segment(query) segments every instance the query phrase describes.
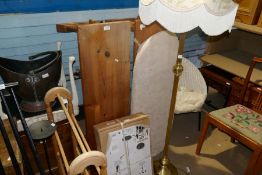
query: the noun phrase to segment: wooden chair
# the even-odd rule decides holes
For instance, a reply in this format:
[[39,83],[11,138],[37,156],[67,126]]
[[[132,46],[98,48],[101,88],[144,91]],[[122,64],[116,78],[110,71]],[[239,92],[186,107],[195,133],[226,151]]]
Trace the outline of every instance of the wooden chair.
[[214,111],[206,114],[204,122],[199,139],[196,150],[196,154],[199,155],[207,132],[208,126],[212,125],[216,127],[227,134],[232,138],[237,140],[252,150],[253,152],[249,160],[247,167],[245,171],[245,175],[258,175],[262,168],[261,166],[262,158],[262,110],[262,102],[261,91],[259,94],[256,101],[251,109],[241,105],[244,101],[252,71],[256,63],[262,62],[262,58],[253,58],[252,62],[246,77],[244,81],[244,85],[241,91],[241,97],[239,102],[241,103]]

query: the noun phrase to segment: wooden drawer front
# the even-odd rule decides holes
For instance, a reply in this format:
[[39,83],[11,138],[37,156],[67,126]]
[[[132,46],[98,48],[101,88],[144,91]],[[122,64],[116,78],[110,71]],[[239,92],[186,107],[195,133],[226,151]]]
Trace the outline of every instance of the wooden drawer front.
[[258,23],[257,22],[257,26],[262,27],[262,10],[260,16]]
[[259,15],[261,11],[261,1],[259,0],[241,0],[239,3],[239,8],[237,13],[236,20],[237,21],[248,24],[256,24],[259,17]]
[[[240,103],[241,95],[242,95],[241,93],[243,89],[244,79],[238,77],[234,77],[233,80],[232,86],[232,90],[231,90],[227,104],[227,106],[235,105],[236,104]],[[259,93],[261,93],[261,89],[262,88],[258,87],[252,83],[249,83],[247,91],[245,97],[244,101],[244,105],[252,109],[253,109],[256,104]]]
[[215,89],[220,93],[226,96],[227,97],[231,89],[232,80],[231,82],[232,75],[224,71],[213,66],[208,66],[200,68],[200,70],[208,86],[209,86]]

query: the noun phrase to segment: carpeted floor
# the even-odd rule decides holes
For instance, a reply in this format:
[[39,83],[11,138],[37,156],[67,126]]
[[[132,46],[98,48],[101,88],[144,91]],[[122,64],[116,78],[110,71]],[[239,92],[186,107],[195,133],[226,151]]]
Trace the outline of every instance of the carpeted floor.
[[197,126],[197,115],[188,114],[186,115],[178,115],[175,117],[170,148],[170,158],[174,165],[179,169],[186,170],[186,167],[189,167],[191,171],[191,175],[242,175],[244,171],[247,164],[248,159],[251,153],[251,151],[246,148],[238,143],[234,144],[230,142],[230,137],[216,129],[210,128],[209,133],[204,143],[202,148],[201,155],[197,156],[195,153],[196,146],[199,134]]
[[[175,115],[170,148],[170,158],[172,162],[181,172],[185,172],[188,166],[190,170],[192,175],[240,175],[244,174],[244,171],[251,153],[249,149],[237,142],[236,143],[232,143],[229,136],[215,128],[210,128],[206,139],[203,145],[200,156],[197,156],[195,153],[196,146],[200,132],[198,130],[198,114],[194,113],[187,114]],[[207,99],[209,101],[213,104],[218,107],[222,107],[225,101],[224,97],[217,93],[211,89]],[[204,104],[203,110],[208,111],[215,110]],[[202,114],[202,122],[204,117],[204,111]]]
[[[204,143],[202,148],[201,155],[197,156],[195,152],[197,141],[200,133],[198,130],[198,113],[190,113],[188,114],[175,115],[174,123],[172,133],[169,156],[172,162],[177,168],[180,174],[187,174],[185,173],[189,168],[191,172],[187,175],[241,175],[243,174],[247,164],[247,162],[252,152],[249,149],[238,143],[231,143],[230,138],[225,134],[218,130],[214,128],[209,128],[209,132],[207,137]],[[207,100],[211,100],[214,105],[218,107],[223,106],[224,102],[224,97],[211,90],[211,94],[210,92]],[[203,109],[206,111],[210,111],[214,109],[204,105]],[[79,122],[83,129],[85,129],[83,119]],[[204,111],[201,115],[204,116]]]

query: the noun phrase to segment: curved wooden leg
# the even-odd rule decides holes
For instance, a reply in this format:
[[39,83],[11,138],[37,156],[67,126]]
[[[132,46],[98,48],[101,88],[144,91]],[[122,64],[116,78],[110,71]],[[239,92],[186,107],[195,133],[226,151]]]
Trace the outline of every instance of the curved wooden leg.
[[258,173],[259,168],[262,168],[257,166],[261,166],[262,165],[258,165],[259,161],[259,158],[261,153],[261,149],[256,149],[258,150],[254,150],[248,162],[248,165],[245,171],[245,174],[243,175],[259,175],[259,171]]
[[257,161],[256,164],[254,172],[255,175],[259,175],[262,171],[262,149],[260,155],[261,156],[259,156]]
[[198,112],[198,131],[202,130],[201,129],[201,112],[202,111]]
[[199,155],[204,141],[207,131],[209,124],[209,116],[210,115],[206,114],[203,125],[201,131],[197,146],[196,150],[196,154]]

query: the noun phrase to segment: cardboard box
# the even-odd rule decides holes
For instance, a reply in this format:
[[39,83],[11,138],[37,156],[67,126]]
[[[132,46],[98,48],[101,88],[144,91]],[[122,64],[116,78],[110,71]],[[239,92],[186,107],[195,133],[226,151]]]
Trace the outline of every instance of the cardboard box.
[[95,136],[97,147],[97,149],[103,152],[104,153],[106,152],[108,137],[108,133],[122,129],[121,128],[121,121],[124,125],[124,129],[125,128],[139,124],[146,125],[144,126],[149,126],[150,122],[149,121],[149,117],[146,115],[142,113],[137,113],[139,114],[135,114],[128,116],[127,116],[113,120],[101,123],[94,126]]
[[105,122],[94,126],[96,139],[99,150],[105,153],[107,157],[107,169],[108,175],[137,175],[141,174],[146,175],[152,175],[152,163],[150,147],[150,138],[149,117],[141,113],[138,114],[136,114],[111,121]]

